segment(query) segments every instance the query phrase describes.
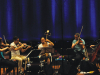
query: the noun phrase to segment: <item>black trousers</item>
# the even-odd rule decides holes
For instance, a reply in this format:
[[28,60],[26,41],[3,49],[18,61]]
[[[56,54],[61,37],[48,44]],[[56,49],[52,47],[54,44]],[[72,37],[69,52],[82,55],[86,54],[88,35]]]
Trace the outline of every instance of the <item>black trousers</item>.
[[[70,55],[70,61],[72,66],[71,67],[69,71],[68,75],[76,75],[78,71],[77,68],[81,61],[84,56],[82,53],[83,52],[77,52],[79,51],[75,52],[75,54],[74,55]],[[72,59],[75,59],[73,62]]]
[[16,63],[10,60],[6,59],[1,59],[0,62],[0,66],[7,66],[8,68],[6,71],[7,73],[11,71],[16,65]]
[[[83,55],[85,54],[79,51],[78,51],[73,54],[75,55],[69,55],[69,60],[71,60],[72,64],[78,66],[83,57],[86,57]],[[72,59],[75,59],[75,61],[72,61]]]

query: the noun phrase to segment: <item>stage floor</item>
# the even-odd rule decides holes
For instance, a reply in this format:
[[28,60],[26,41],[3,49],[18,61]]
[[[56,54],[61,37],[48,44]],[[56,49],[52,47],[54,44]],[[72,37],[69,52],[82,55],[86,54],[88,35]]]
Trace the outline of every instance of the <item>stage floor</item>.
[[[29,72],[28,74],[28,72],[23,74],[24,75],[47,75],[43,73],[41,74],[35,73],[39,71],[37,69],[35,70],[34,68],[33,72]],[[17,73],[17,67],[13,68],[15,69],[15,74],[13,74],[13,70],[8,74],[6,75],[20,75],[22,75],[18,73],[18,74]],[[76,75],[100,75],[100,73],[96,74],[91,74],[93,73],[89,74],[83,74],[79,73]],[[2,75],[4,69],[2,67],[1,70],[1,75]],[[53,75],[58,75],[58,74],[53,73]],[[24,68],[22,70],[24,73]],[[64,74],[59,74],[59,75],[63,75]],[[5,70],[6,72],[6,67]],[[37,68],[36,66],[35,68]],[[34,63],[34,65],[35,65],[35,64]],[[100,69],[99,70],[100,72]]]
[[[27,73],[29,72],[27,72],[22,75],[47,75],[45,74],[38,74],[39,70],[39,69],[38,65],[41,63],[36,63],[34,64],[35,63],[31,64],[35,66],[32,68],[31,67],[31,72]],[[97,73],[99,74],[79,74],[81,73],[77,74],[78,75],[100,75],[100,73]],[[21,75],[22,74],[17,74],[17,67],[15,67],[15,75]],[[6,75],[14,75],[13,73],[13,69],[9,74]],[[3,71],[3,68],[1,68],[1,75],[2,75]],[[5,56],[5,58],[9,59],[9,56]],[[100,64],[99,66],[98,64],[97,67],[99,67],[100,69]],[[24,68],[22,70],[24,73]],[[54,74],[52,75],[56,75],[58,74]],[[60,74],[58,75],[62,75],[64,74]],[[100,70],[99,68],[99,72],[100,72]],[[5,69],[6,71],[6,68]]]

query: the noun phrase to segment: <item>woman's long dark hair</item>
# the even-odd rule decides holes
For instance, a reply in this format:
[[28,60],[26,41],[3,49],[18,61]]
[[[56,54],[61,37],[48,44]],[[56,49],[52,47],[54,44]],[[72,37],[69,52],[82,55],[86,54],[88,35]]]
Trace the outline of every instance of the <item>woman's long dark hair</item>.
[[0,46],[2,42],[2,38],[0,36]]

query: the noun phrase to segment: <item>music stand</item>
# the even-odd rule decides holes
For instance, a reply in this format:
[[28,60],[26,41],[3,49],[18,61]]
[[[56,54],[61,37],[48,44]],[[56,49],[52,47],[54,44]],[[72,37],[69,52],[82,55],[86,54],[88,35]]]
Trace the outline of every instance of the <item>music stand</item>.
[[[54,48],[50,47],[44,47],[40,49],[42,50],[40,54],[49,53],[54,53]],[[51,56],[51,63],[52,61],[52,55],[48,55]],[[46,60],[46,55],[45,58]]]
[[49,53],[54,53],[54,48],[50,47],[44,47],[40,49],[42,50],[40,54]]
[[28,57],[34,57],[38,56],[41,51],[42,50],[36,49],[34,49],[30,51],[25,58],[26,59]]

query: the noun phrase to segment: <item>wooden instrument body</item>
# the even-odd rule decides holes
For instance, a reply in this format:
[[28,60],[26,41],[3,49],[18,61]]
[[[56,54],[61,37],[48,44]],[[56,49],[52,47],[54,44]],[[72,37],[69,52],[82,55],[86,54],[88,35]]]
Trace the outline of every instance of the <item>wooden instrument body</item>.
[[100,45],[99,43],[95,50],[95,52],[93,52],[92,57],[90,62],[93,62],[96,58],[97,53],[100,49]]

